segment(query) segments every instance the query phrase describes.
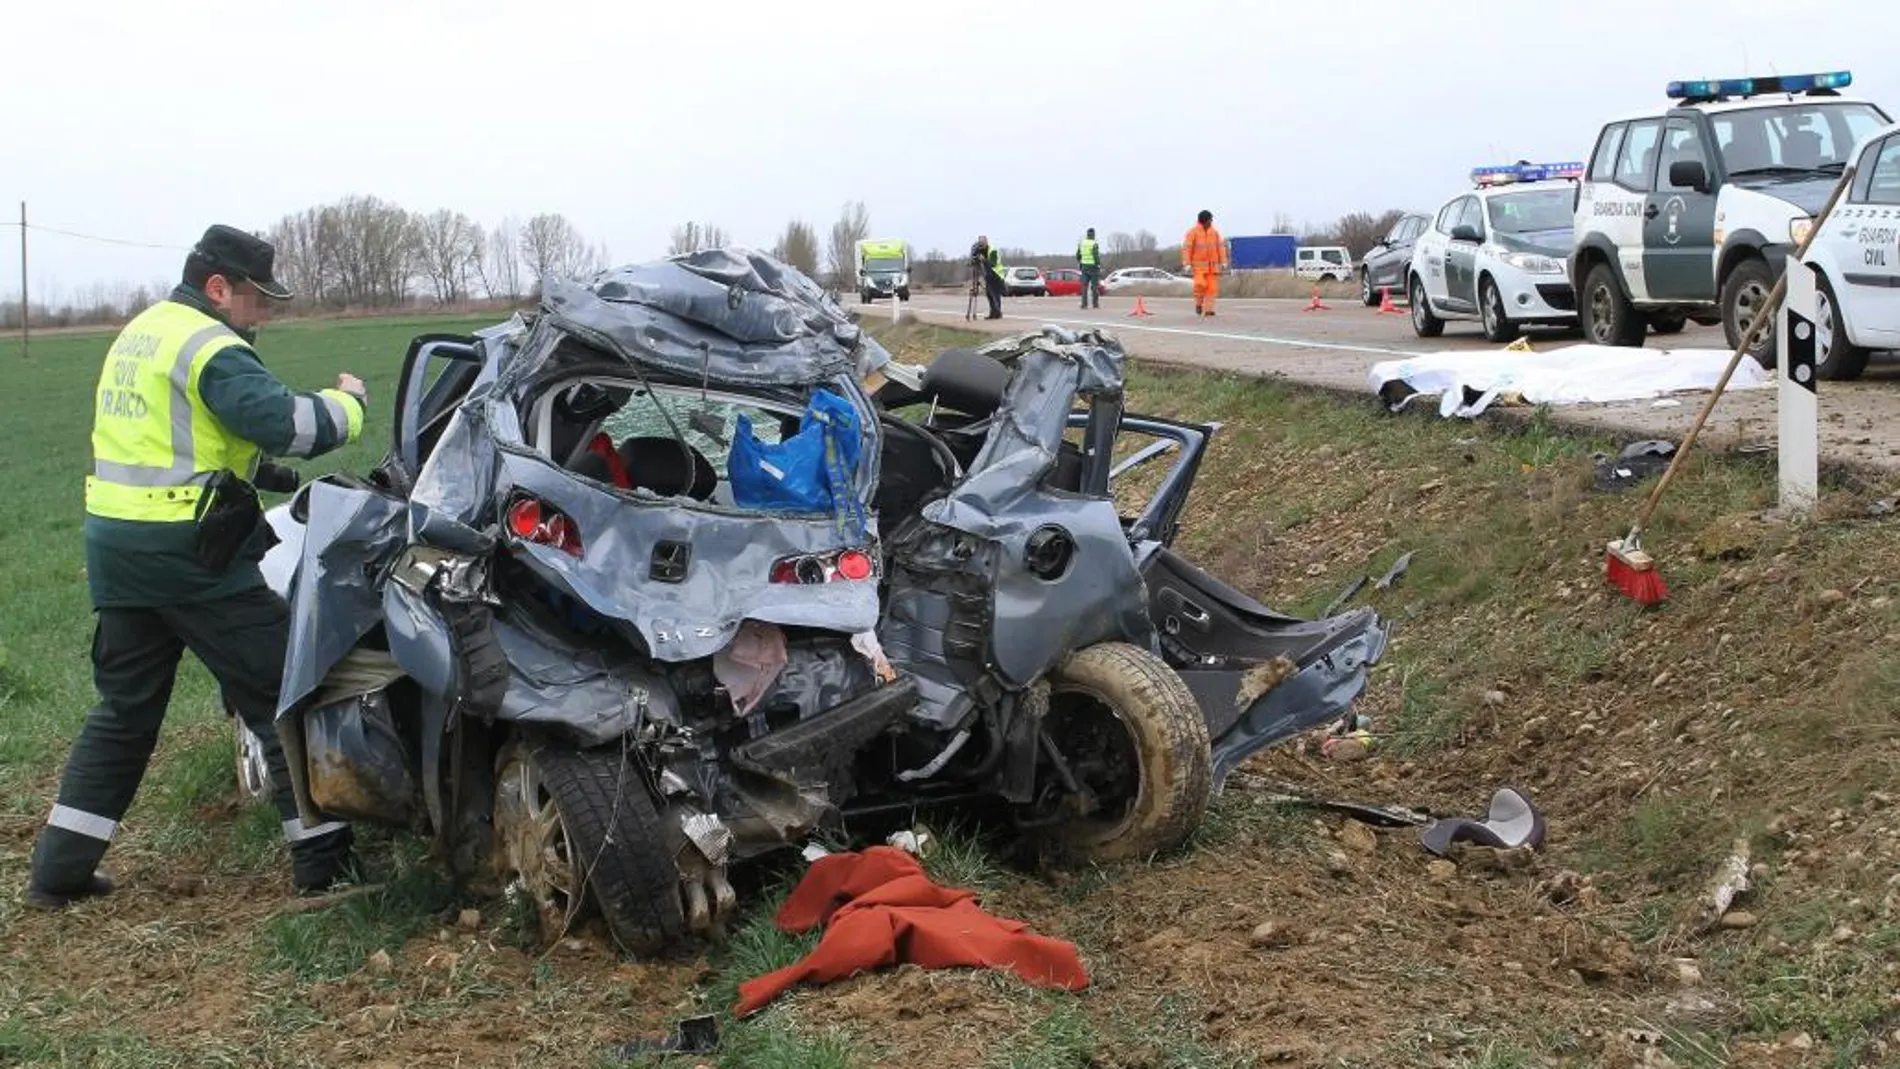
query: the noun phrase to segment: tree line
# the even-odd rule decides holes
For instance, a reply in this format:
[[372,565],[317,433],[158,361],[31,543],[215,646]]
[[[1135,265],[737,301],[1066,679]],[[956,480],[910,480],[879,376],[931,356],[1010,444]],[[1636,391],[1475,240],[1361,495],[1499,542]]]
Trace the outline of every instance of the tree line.
[[[582,277],[614,263],[605,244],[590,242],[563,214],[541,213],[522,220],[510,216],[488,227],[451,208],[416,213],[374,196],[355,195],[286,215],[261,233],[277,247],[278,276],[295,290],[298,310],[386,309],[422,303],[453,307],[479,301],[516,302],[534,297],[543,277]],[[768,249],[775,256],[843,294],[855,290],[856,244],[872,235],[868,208],[856,200],[846,202],[826,232],[802,218],[788,221]],[[64,302],[34,303],[32,322],[48,326],[120,323],[167,293],[170,281],[147,285],[91,286]],[[1352,212],[1322,226],[1305,225],[1297,231],[1303,244],[1344,245],[1358,259],[1404,214],[1396,209],[1382,213]],[[1142,266],[1179,268],[1179,244],[1164,245],[1149,229],[1108,232],[1101,238],[1105,269]],[[911,258],[914,287],[959,286],[970,280],[969,253],[934,249]],[[730,231],[714,222],[687,221],[671,229],[666,255],[682,255],[732,244]],[[1002,240],[1003,262],[1049,268],[1074,265],[1074,247],[1042,253]],[[0,328],[18,329],[19,305],[0,304]],[[1290,215],[1277,213],[1270,233],[1296,233]]]
[[514,301],[533,295],[542,278],[580,276],[609,266],[611,259],[606,245],[589,243],[574,225],[559,213],[539,213],[524,221],[510,217],[487,228],[458,211],[411,212],[374,196],[354,196],[284,216],[263,234],[276,247],[279,277],[298,293],[298,302],[312,308],[389,308],[424,300],[450,306],[480,299]]

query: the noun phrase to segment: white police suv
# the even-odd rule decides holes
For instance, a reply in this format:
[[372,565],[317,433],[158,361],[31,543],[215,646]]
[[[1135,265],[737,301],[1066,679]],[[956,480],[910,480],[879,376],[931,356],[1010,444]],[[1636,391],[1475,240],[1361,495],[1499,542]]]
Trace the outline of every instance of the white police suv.
[[1900,124],[1879,130],[1856,147],[1855,177],[1843,199],[1821,225],[1805,261],[1816,273],[1817,374],[1822,378],[1840,380],[1856,379],[1865,369],[1871,349],[1900,349]]
[[[1841,96],[1852,75],[1844,72],[1670,83],[1665,94],[1674,104],[1604,125],[1578,192],[1569,276],[1578,290],[1581,321],[1590,339],[1600,344],[1642,345],[1647,329],[1673,334],[1687,321],[1722,324],[1732,347],[1764,303],[1785,263],[1827,200],[1855,144],[1893,121],[1874,104]],[[1764,330],[1749,352],[1766,367],[1776,363],[1773,330]]]
[[1441,335],[1446,319],[1480,320],[1486,339],[1509,342],[1523,325],[1571,326],[1576,322],[1573,288],[1566,276],[1566,258],[1572,246],[1572,213],[1575,200],[1574,180],[1582,174],[1583,164],[1522,164],[1474,169],[1470,174],[1476,188],[1443,204],[1414,245],[1408,288],[1414,331],[1422,338]]

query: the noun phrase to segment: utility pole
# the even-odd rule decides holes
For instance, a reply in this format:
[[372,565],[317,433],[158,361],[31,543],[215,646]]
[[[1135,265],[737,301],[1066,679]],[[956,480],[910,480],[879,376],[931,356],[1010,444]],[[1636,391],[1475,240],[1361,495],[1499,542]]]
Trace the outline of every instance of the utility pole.
[[20,204],[20,218],[21,306],[22,358],[26,359],[30,358],[30,310],[27,275],[28,256],[26,204],[23,200]]

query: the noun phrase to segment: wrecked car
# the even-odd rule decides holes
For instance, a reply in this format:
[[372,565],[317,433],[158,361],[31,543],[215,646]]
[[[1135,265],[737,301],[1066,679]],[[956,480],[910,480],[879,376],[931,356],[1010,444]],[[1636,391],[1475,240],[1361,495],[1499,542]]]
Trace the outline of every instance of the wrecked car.
[[[733,865],[928,806],[996,806],[1027,836],[1072,859],[1141,858],[1183,843],[1229,770],[1257,750],[1337,716],[1356,699],[1386,645],[1386,625],[1368,608],[1310,622],[1277,613],[1206,574],[1170,548],[1213,427],[1125,413],[1122,350],[1109,336],[1050,328],[940,355],[920,371],[898,364],[809,278],[760,253],[715,250],[548,284],[537,311],[468,336],[422,335],[409,346],[396,395],[392,451],[372,473],[317,479],[269,516],[281,539],[265,569],[293,611],[278,723],[302,819],[370,821],[416,827],[458,875],[531,902],[547,937],[596,912],[623,950],[643,954],[721,927],[734,907]],[[1152,490],[1138,507],[1118,508],[1115,489],[1138,472]]]

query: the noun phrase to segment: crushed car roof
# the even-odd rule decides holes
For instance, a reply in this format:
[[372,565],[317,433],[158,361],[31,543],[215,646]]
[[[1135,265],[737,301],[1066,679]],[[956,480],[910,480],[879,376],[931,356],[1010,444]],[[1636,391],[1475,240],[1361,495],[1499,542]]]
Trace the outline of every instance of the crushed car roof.
[[858,327],[850,315],[810,278],[773,259],[750,250],[727,248],[606,270],[583,282],[549,280],[541,303],[547,321],[567,334],[639,364],[708,381],[761,386],[813,385],[887,364],[890,356]]

